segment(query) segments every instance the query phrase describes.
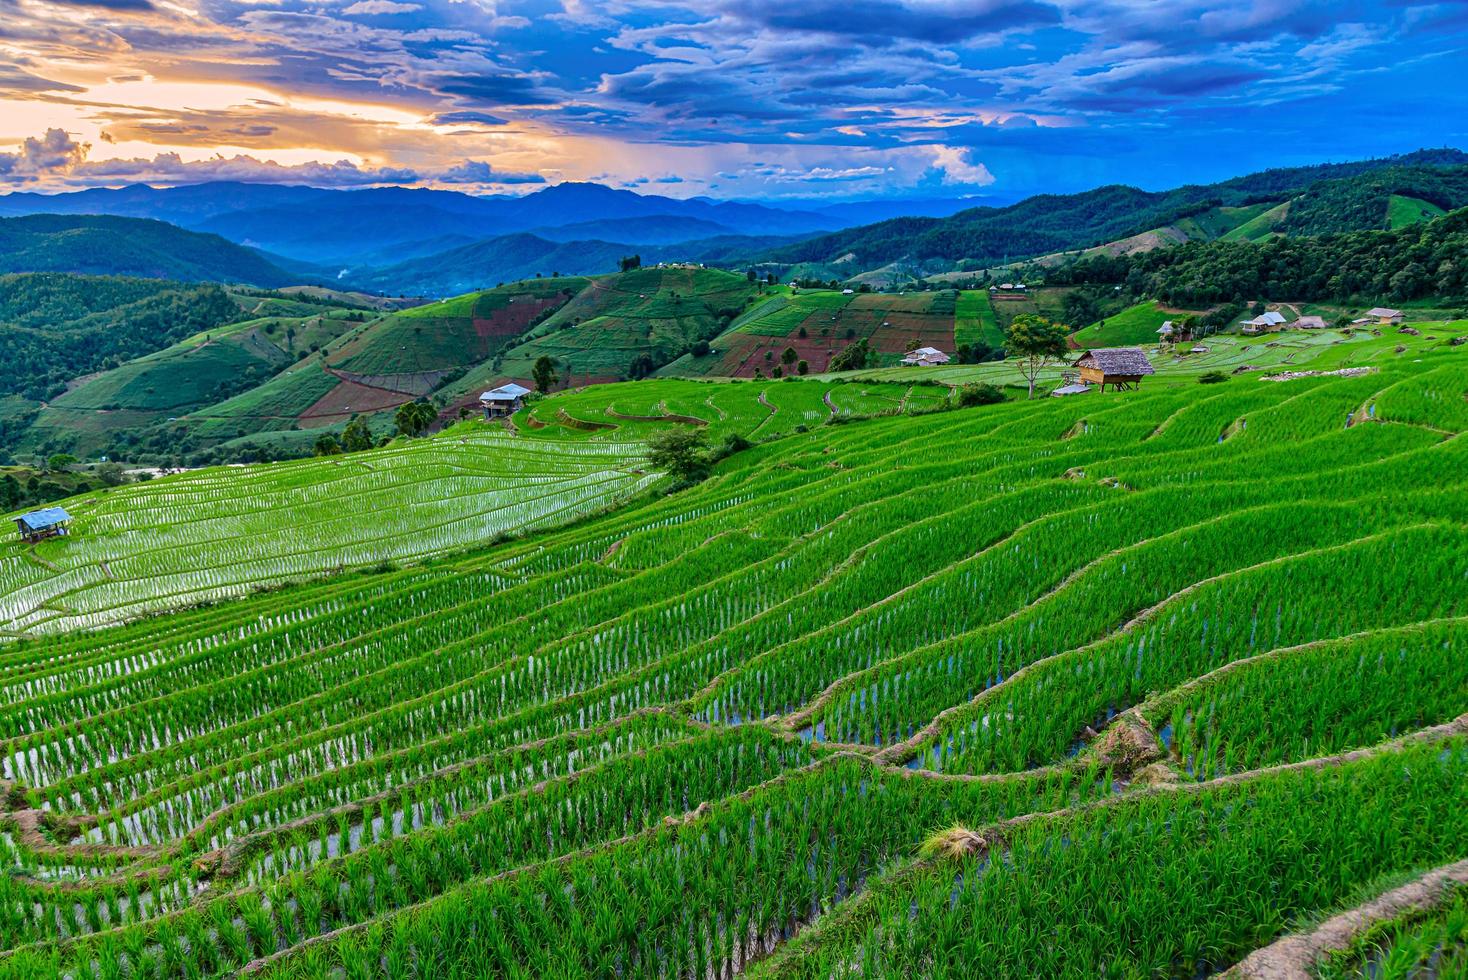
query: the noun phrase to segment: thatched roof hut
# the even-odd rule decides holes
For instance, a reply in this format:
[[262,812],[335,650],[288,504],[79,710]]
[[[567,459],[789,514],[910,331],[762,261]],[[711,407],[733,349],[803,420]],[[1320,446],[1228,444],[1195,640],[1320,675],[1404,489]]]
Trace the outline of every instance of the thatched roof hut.
[[1086,352],[1075,362],[1080,371],[1081,380],[1086,383],[1100,385],[1102,392],[1109,383],[1117,390],[1126,390],[1138,386],[1142,377],[1154,374],[1155,370],[1142,349],[1137,347],[1095,349]]

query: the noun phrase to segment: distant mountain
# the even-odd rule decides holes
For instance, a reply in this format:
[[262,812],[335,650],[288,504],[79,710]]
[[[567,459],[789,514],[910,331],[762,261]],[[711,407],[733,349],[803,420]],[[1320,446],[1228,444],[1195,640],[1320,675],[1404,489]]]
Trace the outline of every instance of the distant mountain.
[[553,242],[533,235],[522,233],[489,238],[466,246],[345,277],[343,282],[359,289],[395,294],[449,296],[493,287],[497,284],[558,272],[572,277],[616,270],[620,258],[631,253],[628,246],[596,241]]
[[703,219],[671,215],[654,215],[643,217],[604,219],[550,227],[533,229],[531,233],[548,240],[558,242],[582,240],[632,241],[655,245],[672,244],[710,238],[735,233],[730,227]]
[[[558,241],[615,237],[619,241],[644,240],[657,244],[730,234],[783,237],[809,234],[839,227],[844,221],[814,212],[782,209],[756,204],[645,195],[589,183],[562,183],[522,196],[477,196],[451,191],[396,187],[343,190],[223,182],[162,189],[144,185],[56,194],[16,193],[0,197],[0,216],[43,213],[96,214],[156,218],[193,230],[218,234],[234,242],[300,261],[351,267],[382,264],[387,254],[401,260],[438,249],[424,243],[463,243],[534,230]],[[605,223],[648,222],[661,229],[644,239]],[[583,230],[554,231],[569,226]]]
[[208,281],[269,286],[286,285],[299,280],[251,250],[214,235],[191,232],[160,221],[109,216],[48,214],[0,219],[0,273],[35,272],[59,272],[128,276],[189,282]]
[[[488,288],[499,283],[550,275],[581,276],[615,272],[622,257],[637,255],[645,267],[660,263],[703,263],[713,266],[739,265],[750,254],[794,239],[727,235],[665,244],[616,242],[592,239],[558,241],[532,234],[522,233],[492,237],[467,245],[397,263],[346,272],[334,280],[338,285],[393,295],[448,296]],[[650,219],[629,219],[623,224],[634,230]],[[304,265],[289,267],[304,276],[310,269]]]
[[[1304,210],[1291,209],[1282,226],[1270,225],[1269,233],[1296,228],[1314,233],[1386,226],[1386,198],[1398,184],[1402,193],[1448,209],[1450,204],[1433,200],[1426,188],[1452,188],[1456,178],[1441,171],[1468,167],[1468,154],[1452,149],[1422,151],[1384,159],[1270,170],[1209,185],[1190,185],[1161,193],[1115,184],[1079,194],[1035,196],[1006,207],[982,207],[961,211],[947,218],[902,217],[816,237],[766,253],[761,258],[788,265],[840,263],[847,275],[901,261],[939,263],[967,262],[976,267],[1092,247],[1171,226],[1216,208],[1285,203],[1304,194]],[[1338,184],[1328,194],[1314,193],[1324,181]],[[1367,192],[1373,201],[1358,205],[1347,203]],[[1299,215],[1311,212],[1318,199],[1323,202],[1309,221]],[[1383,179],[1363,183],[1362,176],[1375,174]]]

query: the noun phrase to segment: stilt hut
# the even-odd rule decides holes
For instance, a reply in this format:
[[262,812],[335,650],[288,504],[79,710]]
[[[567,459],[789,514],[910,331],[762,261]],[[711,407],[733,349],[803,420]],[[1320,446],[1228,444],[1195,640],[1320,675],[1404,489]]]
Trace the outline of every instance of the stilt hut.
[[64,536],[68,534],[71,515],[63,508],[58,506],[39,509],[15,518],[15,522],[22,539],[28,542],[34,542],[53,536]]
[[1119,348],[1089,350],[1074,363],[1079,368],[1081,381],[1089,385],[1096,384],[1104,392],[1108,384],[1115,390],[1129,390],[1139,386],[1142,377],[1154,374],[1155,370],[1140,347]]

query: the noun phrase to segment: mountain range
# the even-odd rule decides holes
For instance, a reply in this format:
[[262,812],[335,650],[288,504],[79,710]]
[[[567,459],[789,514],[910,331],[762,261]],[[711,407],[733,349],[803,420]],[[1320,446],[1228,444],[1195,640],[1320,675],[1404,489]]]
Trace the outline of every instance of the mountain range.
[[[587,275],[615,269],[621,256],[639,255],[644,263],[691,262],[824,280],[854,280],[880,287],[931,276],[959,279],[1028,259],[1051,265],[1097,249],[1121,255],[1191,240],[1251,240],[1388,227],[1468,205],[1468,153],[1440,148],[1367,161],[1274,169],[1214,183],[1154,192],[1117,184],[1069,195],[1041,195],[1003,206],[962,200],[758,203],[671,198],[583,183],[563,183],[519,197],[394,187],[347,190],[221,182],[161,189],[141,185],[49,195],[19,192],[0,197],[1,271],[65,271],[243,283],[271,287],[297,282],[365,290],[385,295],[446,296],[542,274]],[[840,227],[873,216],[882,220]]]

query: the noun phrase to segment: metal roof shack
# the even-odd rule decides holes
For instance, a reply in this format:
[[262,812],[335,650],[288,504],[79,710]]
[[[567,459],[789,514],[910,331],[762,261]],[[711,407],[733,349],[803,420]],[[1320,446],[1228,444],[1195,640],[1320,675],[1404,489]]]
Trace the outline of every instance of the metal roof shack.
[[1074,363],[1080,370],[1080,380],[1088,384],[1100,384],[1102,392],[1109,383],[1117,390],[1128,390],[1139,385],[1142,377],[1154,374],[1155,370],[1141,348],[1135,347],[1094,349],[1086,352]]
[[935,366],[949,363],[950,357],[943,351],[930,347],[921,347],[907,353],[901,361],[902,365],[915,366]]
[[73,518],[63,507],[50,507],[35,510],[14,519],[22,539],[32,542],[53,536],[66,536],[69,532],[69,523]]
[[512,414],[523,406],[523,399],[532,390],[512,382],[481,394],[479,399],[487,417],[493,415]]

